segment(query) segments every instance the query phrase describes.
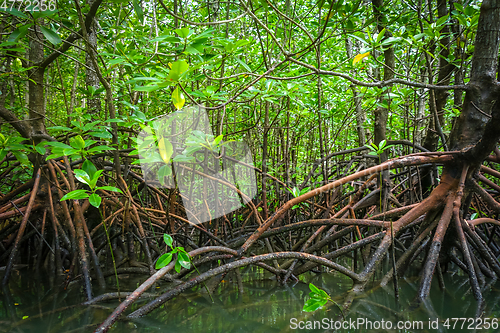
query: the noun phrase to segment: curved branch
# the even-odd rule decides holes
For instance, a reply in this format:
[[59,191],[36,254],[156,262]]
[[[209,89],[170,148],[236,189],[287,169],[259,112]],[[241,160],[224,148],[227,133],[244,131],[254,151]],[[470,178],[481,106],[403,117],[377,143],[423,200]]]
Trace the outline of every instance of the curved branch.
[[[263,261],[266,261],[280,259],[299,259],[311,261],[331,268],[349,277],[355,281],[359,281],[359,275],[338,264],[327,259],[309,254],[296,252],[279,252],[273,253],[265,254],[243,259],[226,264],[205,272],[193,279],[168,291],[158,298],[154,300],[127,316],[129,318],[138,318],[148,313],[178,294],[216,275],[245,266]],[[173,268],[173,264],[169,264],[170,267]],[[102,332],[98,330],[97,332]]]
[[292,199],[287,202],[273,215],[262,224],[248,239],[242,246],[238,252],[241,254],[247,250],[260,236],[264,232],[274,223],[280,219],[291,207],[322,193],[364,176],[366,176],[386,170],[399,167],[412,165],[418,165],[428,163],[440,163],[451,162],[454,158],[453,156],[460,152],[440,152],[438,153],[421,153],[413,154],[390,160],[379,165],[363,170],[310,191],[302,195]]
[[475,226],[473,227],[480,225],[480,224],[489,223],[496,224],[494,225],[500,226],[500,221],[496,220],[492,218],[478,218],[478,219],[467,221],[469,224],[470,225]]
[[324,70],[319,69],[313,66],[303,62],[290,57],[289,60],[299,65],[309,69],[313,71],[318,74],[325,75],[341,77],[357,85],[367,87],[375,87],[380,88],[394,84],[401,84],[414,87],[431,89],[442,90],[454,90],[452,89],[468,90],[468,85],[435,85],[403,80],[403,79],[396,78],[384,81],[380,81],[372,83],[362,81],[355,79],[344,73],[337,72]]
[[6,123],[8,123],[23,137],[29,139],[30,137],[31,128],[29,125],[29,123],[24,120],[20,120],[14,113],[7,109],[2,105],[0,105],[0,117],[4,119]]
[[[120,314],[124,311],[148,289],[157,281],[161,278],[172,269],[173,269],[175,265],[175,261],[172,261],[170,264],[162,268],[149,278],[142,284],[123,301],[107,319],[97,328],[95,332],[107,332],[110,327],[117,319]],[[222,252],[231,254],[236,255],[236,251],[225,247],[219,247],[214,246],[210,247],[205,247],[194,250],[190,252],[188,256],[193,257],[200,254],[208,252]]]

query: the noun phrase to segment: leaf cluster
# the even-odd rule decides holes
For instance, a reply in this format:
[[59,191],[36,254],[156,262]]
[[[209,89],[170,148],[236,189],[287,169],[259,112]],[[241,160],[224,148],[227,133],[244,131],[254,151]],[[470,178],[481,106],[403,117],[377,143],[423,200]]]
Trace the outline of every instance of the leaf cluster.
[[82,169],[75,169],[74,171],[76,179],[81,182],[87,185],[91,190],[80,189],[72,191],[68,193],[61,198],[61,201],[72,199],[75,200],[88,198],[91,205],[97,208],[101,205],[102,199],[100,195],[95,192],[98,190],[103,190],[112,191],[116,192],[123,193],[120,189],[112,186],[97,186],[97,182],[104,170],[98,170],[91,161],[85,160],[82,165]]
[[344,317],[342,309],[339,304],[332,300],[326,291],[316,287],[313,283],[309,283],[310,292],[309,295],[310,298],[306,301],[303,307],[303,311],[308,312],[312,312],[318,309],[323,307],[329,301],[333,303],[338,307]]
[[382,140],[378,146],[374,143],[371,143],[371,145],[364,145],[372,151],[368,154],[371,155],[376,156],[380,156],[384,151],[394,146],[395,145],[386,145],[386,140]]
[[175,267],[175,271],[180,272],[181,267],[188,269],[190,269],[191,265],[191,259],[189,255],[183,247],[173,247],[173,238],[168,234],[164,234],[163,239],[166,245],[172,249],[172,250],[166,253],[159,257],[155,265],[155,269],[160,269],[164,267],[169,264],[172,260],[174,255],[177,254],[176,258]]

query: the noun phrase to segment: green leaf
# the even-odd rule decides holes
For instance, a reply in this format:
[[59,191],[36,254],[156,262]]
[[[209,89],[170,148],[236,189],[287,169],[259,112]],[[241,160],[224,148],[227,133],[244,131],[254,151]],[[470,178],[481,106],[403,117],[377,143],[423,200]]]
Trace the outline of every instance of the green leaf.
[[164,234],[163,237],[165,244],[172,248],[173,248],[173,238],[168,234]]
[[56,159],[61,157],[64,156],[62,153],[53,153],[55,154],[51,154],[46,157],[46,161],[50,160],[51,159]]
[[185,39],[189,36],[191,32],[190,32],[189,28],[183,28],[179,29],[175,29],[174,32],[180,36],[180,37]]
[[307,312],[311,312],[315,311],[320,308],[327,303],[327,300],[320,299],[314,298],[309,298],[305,303],[303,309],[303,311]]
[[75,169],[74,171],[75,175],[75,179],[76,177],[79,181],[88,185],[90,185],[90,176],[83,170],[79,169]]
[[181,74],[188,70],[189,66],[185,60],[180,60],[171,64],[171,67],[167,80],[176,82],[178,81]]
[[24,165],[31,165],[31,164],[26,154],[23,153],[18,151],[12,151],[13,154],[20,163]]
[[321,289],[319,289],[320,293],[319,291],[319,295],[320,297],[318,298],[327,299],[329,298],[329,295],[326,293],[327,292]]
[[[57,10],[55,11],[46,10],[44,11],[40,10],[38,11],[32,10],[31,12],[34,19],[37,20],[40,18],[46,17],[51,15],[57,12]],[[34,6],[35,2],[33,0],[33,6]],[[48,4],[48,1],[45,2]],[[34,7],[32,7],[33,10]]]
[[164,185],[165,183],[165,177],[171,176],[172,172],[170,165],[163,165],[158,171],[158,179],[160,183],[160,184]]
[[73,148],[72,147],[68,145],[61,142],[58,142],[52,141],[45,144],[53,147],[58,148],[64,149],[71,148]]
[[98,180],[101,175],[101,174],[105,171],[101,169],[101,170],[96,171],[91,179],[89,183],[89,187],[93,190],[96,186]]
[[146,86],[135,86],[133,89],[133,90],[138,91],[152,92],[157,90],[163,87],[156,85],[148,85]]
[[310,187],[307,187],[303,189],[299,192],[299,196],[304,194],[310,191]]
[[71,142],[71,146],[74,148],[79,150],[85,148],[85,140],[79,135],[78,134]]
[[177,262],[179,262],[181,266],[187,269],[190,269],[191,265],[190,259],[188,254],[184,252],[180,252],[178,253]]
[[237,62],[249,72],[253,72],[252,71],[248,65],[240,59],[238,58],[240,57],[235,57],[236,62]]
[[449,19],[449,15],[447,15],[440,17],[436,22],[436,27],[438,27],[444,24]]
[[181,41],[178,37],[176,37],[168,35],[161,35],[151,40],[151,42],[161,41],[165,41],[173,43],[177,43]]
[[402,40],[402,38],[398,37],[390,37],[388,38],[387,38],[382,41],[382,45],[384,46],[388,46],[389,45],[394,44]]
[[190,156],[189,157],[181,154],[177,154],[172,160],[175,162],[192,162],[196,159],[194,157]]
[[100,138],[107,139],[111,139],[113,135],[106,130],[103,130],[101,131],[90,132],[89,135],[91,135]]
[[418,34],[413,36],[414,39],[417,40],[421,39],[421,38],[425,37],[425,33],[420,33]]
[[89,197],[89,203],[93,206],[97,208],[99,208],[99,207],[101,203],[102,199],[98,194],[94,193]]
[[236,49],[243,46],[250,44],[250,41],[249,40],[241,39],[243,40],[239,40],[234,43],[234,49]]
[[47,142],[42,142],[40,143],[35,146],[35,150],[41,155],[44,155],[46,153],[46,149],[44,147],[46,143]]
[[96,190],[99,189],[108,191],[112,191],[116,192],[123,193],[121,189],[111,186],[100,186],[102,187],[97,187]]
[[219,143],[222,139],[223,138],[223,134],[222,134],[218,136],[214,139],[213,143],[214,141],[214,145],[220,144]]
[[175,264],[175,270],[178,274],[180,271],[182,266],[181,265],[179,260],[177,260]]
[[389,146],[385,146],[382,150],[384,151],[392,147],[394,147],[394,145],[387,145]]
[[71,148],[68,148],[63,150],[63,155],[66,156],[77,154],[79,153],[79,150]]
[[155,265],[156,270],[157,269],[160,269],[164,267],[170,263],[172,259],[172,253],[165,253],[159,258],[158,259]]
[[98,141],[89,139],[88,140],[84,140],[85,144],[85,148],[90,146],[96,143]]
[[[101,121],[93,121],[95,122],[88,123],[84,125],[82,129],[84,130],[82,131],[87,131],[92,129],[96,127],[100,122]],[[100,88],[95,91],[97,91],[103,88]],[[92,85],[91,88],[93,88]]]
[[54,45],[56,45],[62,42],[61,38],[53,31],[52,30],[42,26],[40,26],[40,28],[44,36],[46,37],[48,41]]
[[27,17],[26,15],[15,8],[10,9],[2,8],[1,7],[0,12],[6,12],[13,15],[24,19],[28,19],[28,15]]
[[376,41],[376,43],[379,43],[381,41],[385,34],[386,30],[385,27],[384,30],[383,28],[381,32],[380,30],[380,32],[377,36]]
[[192,44],[194,45],[190,45],[186,46],[186,48],[184,52],[186,54],[198,54],[202,52],[203,51],[201,51],[194,47],[194,46],[198,44]]
[[82,165],[82,170],[83,170],[89,175],[91,179],[94,178],[94,174],[97,172],[97,168],[94,165],[90,160],[85,160]]
[[61,201],[72,199],[74,200],[88,198],[89,196],[89,195],[86,190],[81,189],[79,190],[75,190],[68,193],[61,198]]
[[125,62],[127,60],[124,58],[115,58],[117,59],[113,59],[108,62],[108,64],[112,66],[115,65]]
[[309,287],[311,291],[317,294],[321,293],[320,292],[320,289],[315,286],[314,284],[310,283],[309,282]]
[[133,0],[133,4],[134,10],[135,11],[138,18],[142,25],[144,22],[144,16],[142,7],[139,1],[140,0]]
[[8,41],[15,42],[24,37],[28,31],[29,27],[33,26],[32,25],[32,23],[29,23],[18,28],[12,32],[8,39]]

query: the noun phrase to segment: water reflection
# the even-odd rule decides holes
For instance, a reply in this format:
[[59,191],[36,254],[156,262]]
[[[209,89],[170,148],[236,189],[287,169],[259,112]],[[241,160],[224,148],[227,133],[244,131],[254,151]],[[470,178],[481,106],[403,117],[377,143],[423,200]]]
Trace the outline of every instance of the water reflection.
[[[188,332],[192,333],[227,332],[322,332],[332,327],[337,320],[342,320],[338,308],[333,305],[310,314],[303,312],[302,307],[309,293],[308,282],[312,283],[328,292],[337,303],[342,303],[352,281],[341,276],[327,273],[304,275],[296,285],[283,286],[270,278],[269,274],[256,267],[251,267],[241,271],[245,293],[239,294],[235,274],[228,274],[216,290],[213,304],[204,287],[184,294],[169,302],[146,317],[131,321],[121,321],[113,326],[111,332]],[[406,278],[400,280],[401,311],[396,311],[392,287],[375,287],[356,297],[346,320],[351,323],[360,320],[373,322],[371,329],[365,326],[325,331],[348,332],[472,332],[468,321],[461,330],[462,321],[457,323],[454,330],[452,318],[474,318],[477,304],[472,295],[467,277],[457,274],[445,274],[446,290],[440,290],[437,284],[433,282],[430,299],[413,312],[407,310],[418,288],[419,278]],[[81,287],[76,283],[61,291],[59,286],[50,287],[50,282],[35,278],[30,274],[17,274],[7,288],[3,288],[0,300],[0,332],[90,332],[111,313],[120,301],[109,301],[90,306],[79,305],[84,301]],[[500,311],[498,286],[491,282],[483,291],[486,302],[483,318],[500,318]],[[399,321],[421,322],[424,328],[400,330],[377,327],[373,323],[383,321],[395,325]],[[121,279],[120,284],[122,290],[132,290],[146,278],[130,275]],[[171,287],[167,283],[157,286],[153,293],[160,294]],[[130,307],[132,312],[149,299],[145,299]],[[499,332],[500,329],[479,329],[477,332]],[[450,328],[446,330],[445,321],[449,317]],[[298,328],[313,328],[316,321],[316,329],[307,330]],[[438,328],[434,326],[439,317]]]

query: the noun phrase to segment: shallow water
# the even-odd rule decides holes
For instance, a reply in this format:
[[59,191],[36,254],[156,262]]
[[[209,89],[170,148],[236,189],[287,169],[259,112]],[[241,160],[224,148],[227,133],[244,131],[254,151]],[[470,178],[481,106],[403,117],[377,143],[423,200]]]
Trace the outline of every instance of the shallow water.
[[[432,286],[430,299],[417,310],[410,312],[408,307],[419,286],[419,278],[400,278],[400,295],[399,312],[395,303],[392,286],[385,288],[367,288],[366,292],[355,299],[344,323],[338,308],[332,304],[313,313],[302,312],[302,308],[309,292],[308,282],[312,283],[328,292],[340,305],[351,286],[350,280],[336,274],[325,273],[300,276],[300,282],[283,286],[271,279],[271,275],[259,268],[251,267],[241,271],[243,279],[244,293],[240,295],[236,283],[231,282],[232,276],[228,275],[213,296],[213,303],[203,287],[182,294],[147,316],[133,321],[120,321],[113,326],[110,332],[188,332],[192,333],[225,332],[321,332],[325,331],[350,332],[473,332],[472,327],[481,323],[472,321],[477,305],[470,291],[470,285],[467,277],[457,273],[445,273],[446,290],[440,290],[435,280]],[[78,305],[84,301],[81,285],[76,283],[61,291],[60,287],[49,288],[50,283],[21,270],[14,274],[8,289],[4,288],[0,299],[0,332],[90,332],[111,313],[120,301],[109,301],[90,306]],[[490,318],[489,322],[500,317],[500,302],[499,283],[485,287],[483,292],[486,302],[483,318]],[[131,291],[146,279],[131,275],[120,279],[121,291]],[[157,285],[153,292],[160,294],[171,286],[166,283]],[[478,329],[475,332],[500,332],[500,322],[498,328]],[[400,320],[400,325],[413,325],[411,329],[395,329]],[[144,299],[133,305],[129,311],[148,301]],[[451,318],[468,318],[465,322]],[[342,329],[335,330],[338,325],[345,325]],[[112,285],[114,278],[110,278],[107,282]],[[114,287],[108,291],[116,291]]]

